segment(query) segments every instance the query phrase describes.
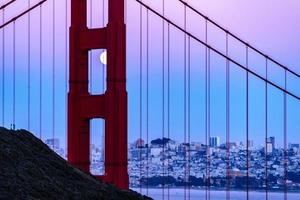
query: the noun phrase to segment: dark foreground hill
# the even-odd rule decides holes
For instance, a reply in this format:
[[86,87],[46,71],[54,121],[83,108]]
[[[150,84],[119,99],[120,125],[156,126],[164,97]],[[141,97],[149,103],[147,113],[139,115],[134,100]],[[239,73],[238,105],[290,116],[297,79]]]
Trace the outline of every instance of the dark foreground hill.
[[96,199],[113,200],[135,200],[150,199],[135,192],[120,190],[113,186],[105,184],[97,180],[93,177],[84,173],[68,164],[66,161],[57,155],[40,140],[30,133],[24,130],[14,131],[0,128],[0,199],[3,200],[49,200],[58,200],[62,199],[75,200],[92,200]]

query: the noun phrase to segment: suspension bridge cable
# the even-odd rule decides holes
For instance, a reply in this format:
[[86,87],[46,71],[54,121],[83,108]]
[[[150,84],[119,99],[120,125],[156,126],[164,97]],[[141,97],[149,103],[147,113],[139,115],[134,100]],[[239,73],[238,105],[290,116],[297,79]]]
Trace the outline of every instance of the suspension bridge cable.
[[[105,123],[103,120],[102,125],[102,145],[103,143],[102,147],[103,157],[102,161],[105,161]],[[105,93],[106,83],[105,77],[106,75],[105,71],[106,67],[104,63],[101,63],[102,69],[102,90],[103,94]],[[104,28],[105,24],[105,0],[102,0],[102,25]],[[103,53],[105,50],[102,51],[102,52]]]
[[[30,132],[30,112],[31,94],[31,73],[31,40],[31,20],[30,11],[28,14],[28,81],[28,101],[27,99],[28,103],[27,108],[28,112],[27,115],[28,113],[27,119],[28,117],[28,123],[27,128]],[[28,1],[28,8],[30,8],[30,5],[31,1],[29,0]]]
[[[93,72],[93,61],[92,56],[93,58],[93,52],[91,51],[89,51],[89,87],[90,85],[89,89],[91,94],[93,91],[93,80],[92,76]],[[89,12],[90,17],[89,18],[90,28],[92,28],[93,24],[93,0],[90,0],[90,14]]]
[[252,46],[243,40],[239,37],[230,32],[226,29],[220,25],[216,22],[210,19],[205,15],[200,12],[195,8],[185,1],[181,0],[177,0],[186,6],[191,10],[196,13],[203,18],[208,20],[209,22],[223,31],[228,33],[229,35],[249,48],[253,50],[262,56],[266,58],[274,63],[280,67],[286,70],[290,73],[300,78],[300,74],[299,74],[296,72],[285,66],[274,59],[269,57],[269,56],[264,53],[256,48]]
[[[90,50],[88,52],[88,74],[89,92],[90,94],[93,93],[93,75],[92,77],[93,71],[93,52],[94,51]],[[89,13],[89,28],[92,28],[93,26],[93,0],[90,0]],[[93,134],[93,130],[94,130],[93,124],[90,123],[91,135]],[[91,143],[91,138],[90,141]]]
[[[287,166],[288,162],[287,157],[287,96],[285,92],[284,95],[284,200],[287,200],[287,179],[288,181],[287,172]],[[287,72],[285,69],[285,73],[284,84],[285,90],[287,87]]]
[[140,137],[141,138],[137,141],[137,146],[139,149],[139,172],[140,170],[139,179],[139,183],[140,193],[142,193],[142,162],[141,153],[140,142],[139,140],[142,140],[142,122],[143,118],[142,114],[142,85],[143,87],[142,80],[143,82],[142,75],[143,71],[142,70],[143,59],[142,58],[143,49],[142,35],[143,37],[142,24],[142,19],[143,21],[142,14],[142,6],[140,4],[140,24],[139,26],[140,30],[139,37],[140,35],[139,47],[140,45],[139,54],[140,67],[139,72],[139,84],[140,88],[139,95],[139,115],[140,113],[139,121]]
[[39,55],[40,59],[39,68],[39,103],[39,138],[42,139],[42,104],[42,98],[43,92],[42,83],[43,79],[42,74],[43,56],[42,58],[43,52],[43,45],[42,40],[43,34],[42,17],[43,14],[42,5],[40,5],[40,16],[39,23],[40,21],[39,37],[40,41],[39,42]]
[[26,10],[14,17],[9,20],[1,25],[0,24],[0,29],[1,29],[8,25],[12,23],[29,12],[38,7],[47,1],[48,0],[43,0],[37,3],[33,6]]
[[[168,109],[167,107],[168,112],[167,125],[168,128],[167,129],[168,138],[170,139],[170,26],[168,23],[167,29],[168,33],[167,38],[168,38],[167,45],[168,43],[167,52],[167,92],[168,92],[167,96],[168,101],[167,105]],[[170,163],[170,143],[168,142],[168,172],[167,176],[168,190],[168,200],[170,200],[170,175],[169,171]]]
[[[4,128],[5,117],[4,113],[5,105],[5,30],[3,27],[2,32],[2,125]],[[5,9],[3,9],[2,18],[3,23],[4,23],[5,17]]]
[[[205,46],[205,134],[206,152],[206,163],[205,182],[206,188],[205,192],[206,200],[208,200],[208,157],[209,149],[208,144],[209,146],[208,139],[209,141],[208,134],[208,48],[209,47]],[[207,43],[208,36],[208,32],[207,21],[205,21],[205,42]]]
[[[65,82],[65,138],[67,138],[67,130],[68,110],[68,0],[66,0],[65,3],[65,78],[64,76],[65,80],[64,80]],[[69,149],[67,147],[67,140],[65,140],[65,149]],[[66,153],[65,154],[66,156]]]
[[16,31],[15,20],[13,23],[13,121],[12,128],[14,131],[15,127],[16,121],[15,117],[16,119],[15,113],[16,115]]
[[[208,137],[210,141],[211,133],[211,51],[212,50],[208,49]],[[210,173],[211,167],[211,163],[210,146],[210,142],[209,144],[208,162],[208,199],[210,200],[211,198],[211,192],[210,194],[211,186],[211,177]]]
[[147,152],[146,157],[147,155],[146,173],[146,194],[148,197],[149,193],[148,183],[149,173],[149,11],[147,8],[146,17],[146,39],[146,138],[147,148]]
[[[230,168],[230,64],[227,58],[226,61],[226,142],[227,158],[226,165],[227,163],[226,173],[226,177],[227,181],[226,186],[226,200],[230,200],[230,176],[229,172]],[[229,50],[228,37],[228,33],[226,33],[226,56],[228,56]]]
[[[162,133],[163,147],[163,151],[162,168],[163,172],[162,183],[162,199],[164,200],[165,196],[165,163],[165,145],[164,141],[165,133],[165,22],[162,18],[162,114]],[[165,15],[165,0],[162,0],[162,4],[163,16]]]
[[1,6],[0,7],[0,11],[3,10],[8,6],[16,1],[17,0],[11,0]]
[[[247,179],[246,184],[247,188],[246,189],[247,200],[249,199],[249,74],[250,73],[246,72],[246,165],[247,171],[246,170],[247,175],[246,178]],[[248,68],[249,65],[248,60],[248,46],[246,46],[246,67]]]
[[[56,48],[55,41],[56,40],[55,33],[56,29],[55,28],[55,0],[53,0],[53,33],[52,32],[53,36],[52,51],[53,57],[52,64],[52,95],[53,93],[52,98],[52,137],[53,141],[54,141],[55,135],[55,113],[55,100],[56,96],[55,91],[55,83],[56,79],[55,75],[56,69],[55,70],[56,64],[55,65],[56,60],[55,57],[56,53],[55,48]],[[54,150],[54,142],[53,142],[52,146]]]
[[188,137],[188,175],[188,199],[190,200],[190,188],[191,184],[190,179],[190,171],[191,159],[190,150],[191,142],[190,138],[191,130],[191,104],[191,81],[190,77],[191,71],[191,41],[189,36],[188,38],[188,74],[187,78],[188,82],[188,92],[187,90],[188,96],[188,100],[187,104],[188,108],[187,107],[188,117],[187,131]]
[[[105,80],[105,65],[106,64],[102,63],[102,79],[103,83],[102,87],[103,85],[102,90],[104,94],[105,91],[105,86],[106,88],[105,83],[106,83]],[[102,3],[102,14],[103,12],[102,17],[102,25],[104,28],[105,24],[105,13],[104,15],[105,11],[105,0],[103,0]],[[105,127],[103,126],[103,134],[105,130],[104,129]],[[105,135],[104,133],[103,135]]]
[[[187,36],[188,35],[184,34],[184,199],[186,200],[187,194],[186,195],[187,183],[187,155],[186,157],[187,151],[187,143],[186,139],[187,131],[187,107],[186,109],[187,101],[187,90],[186,92],[187,84],[187,62]],[[184,7],[184,29],[186,32],[186,7]]]
[[[268,129],[268,83],[265,83],[265,175],[266,193],[266,200],[268,200],[268,166],[267,147]],[[266,79],[268,79],[268,59],[265,60]]]
[[298,96],[289,91],[286,90],[280,86],[275,83],[271,81],[267,80],[262,76],[241,64],[229,57],[224,54],[215,48],[209,45],[194,35],[186,31],[174,22],[164,17],[159,13],[141,1],[139,0],[134,0],[137,2],[141,4],[145,7],[150,11],[156,15],[162,18],[169,23],[174,27],[182,32],[186,34],[196,41],[205,46],[214,52],[222,57],[227,59],[233,64],[239,67],[250,74],[262,80],[272,86],[283,92],[284,92],[290,96],[294,97],[295,99],[300,100],[300,96]]

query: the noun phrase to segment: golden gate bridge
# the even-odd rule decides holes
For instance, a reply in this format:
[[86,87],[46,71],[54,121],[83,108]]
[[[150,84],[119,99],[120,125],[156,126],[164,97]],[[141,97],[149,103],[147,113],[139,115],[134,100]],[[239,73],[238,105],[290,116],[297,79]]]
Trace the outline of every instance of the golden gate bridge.
[[[57,127],[56,113],[58,104],[56,95],[63,95],[65,102],[59,102],[67,105],[65,116],[67,120],[67,158],[70,163],[87,173],[90,173],[90,135],[91,130],[90,121],[94,119],[102,119],[106,122],[104,127],[105,171],[103,175],[97,177],[105,182],[112,183],[121,188],[128,189],[129,181],[127,165],[128,133],[128,103],[126,87],[126,44],[128,49],[132,45],[126,42],[126,11],[126,2],[122,0],[103,0],[103,13],[102,28],[91,28],[93,1],[73,0],[60,1],[60,12],[64,12],[63,27],[56,31],[58,21],[55,17],[59,11],[56,0],[28,1],[27,6],[13,16],[6,17],[6,11],[15,7],[19,0],[10,0],[2,4],[0,9],[2,13],[1,36],[1,66],[1,125],[5,127],[16,126],[16,117],[19,113],[17,102],[18,97],[27,104],[27,108],[22,110],[22,117],[27,119],[27,125],[16,127],[31,130],[33,123],[38,124],[36,131],[43,139],[43,113],[46,107],[52,109],[50,120],[52,124],[52,138],[55,138]],[[206,154],[206,199],[210,199],[211,182],[210,177],[212,160],[209,151],[209,139],[211,135],[211,100],[211,69],[213,57],[218,56],[225,63],[226,83],[225,109],[226,113],[226,199],[230,199],[230,148],[231,136],[230,132],[231,118],[230,112],[231,100],[230,88],[231,68],[237,68],[245,72],[245,90],[246,158],[246,175],[247,179],[246,196],[249,200],[249,185],[250,151],[249,140],[250,136],[249,113],[250,78],[254,77],[264,83],[265,128],[260,132],[264,132],[265,150],[269,136],[268,127],[269,89],[273,88],[282,94],[282,103],[283,113],[283,131],[282,135],[284,152],[283,166],[284,170],[284,199],[287,199],[288,187],[287,180],[288,160],[287,155],[288,115],[287,111],[288,99],[299,101],[300,96],[288,86],[289,76],[298,79],[300,75],[246,42],[204,15],[191,5],[182,0],[178,0],[183,9],[183,26],[172,20],[165,14],[165,1],[162,0],[162,11],[157,10],[142,0],[131,0],[138,4],[139,10],[139,53],[136,57],[139,63],[139,80],[134,80],[139,86],[139,105],[135,105],[139,111],[139,135],[143,139],[143,120],[146,120],[146,137],[149,144],[149,99],[150,94],[149,83],[151,65],[149,51],[150,43],[158,42],[162,49],[161,74],[161,120],[156,121],[162,124],[161,136],[170,138],[170,125],[172,117],[170,105],[172,100],[170,89],[170,74],[172,69],[171,52],[171,33],[173,29],[183,34],[183,133],[184,143],[190,144],[191,140],[191,92],[191,71],[192,63],[191,42],[202,46],[204,50],[204,110]],[[106,73],[103,69],[103,94],[92,95],[90,89],[92,83],[91,52],[95,49],[105,49],[107,53],[107,60]],[[48,33],[43,32],[43,26],[49,26],[44,18],[46,11],[45,6],[52,3],[52,52],[51,59],[46,59],[44,54],[50,50],[44,48],[44,44],[48,39]],[[17,34],[24,34],[25,30],[18,29],[21,23],[27,27],[27,47],[27,63],[18,63]],[[192,12],[204,20],[203,30],[205,34],[202,38],[187,30],[188,19],[187,12]],[[223,33],[225,42],[225,48],[221,49],[212,45],[208,42],[208,26],[213,26]],[[154,16],[161,20],[161,40],[150,41],[149,32],[149,16]],[[232,57],[229,50],[231,40],[235,40],[243,46],[245,62],[241,63]],[[184,162],[185,171],[184,175],[186,180],[184,198],[188,200],[190,187],[189,181],[191,156],[187,147]],[[263,72],[255,70],[249,63],[249,51],[256,53],[263,59]],[[27,75],[25,84],[27,88],[25,92],[17,89],[18,81],[17,74],[20,69],[18,65],[26,66]],[[51,91],[43,91],[45,59],[52,63],[52,70],[47,76],[51,82]],[[283,72],[283,85],[270,78],[269,71],[275,66]],[[57,52],[62,53],[64,67],[64,75],[58,75]],[[268,163],[266,154],[265,163],[265,193],[268,200]],[[64,89],[60,94],[56,91],[56,81],[63,77]],[[169,161],[163,163],[164,184],[169,174]],[[60,37],[64,37],[64,50],[58,49],[56,40]],[[170,199],[169,186],[163,184],[163,199],[166,194]],[[51,93],[51,100],[43,105],[45,93]],[[38,107],[37,117],[33,120],[32,112],[33,107]],[[108,12],[107,25],[104,24],[104,12]],[[169,146],[164,146],[163,155],[167,152]],[[146,107],[142,102],[146,94]],[[33,40],[38,40],[37,45],[33,45]],[[33,69],[33,65],[38,65],[37,69]],[[37,84],[33,87],[33,78]],[[142,112],[145,106],[146,114]],[[34,70],[38,72],[32,76]],[[7,87],[13,90],[8,91]],[[11,119],[6,118],[11,115]]]

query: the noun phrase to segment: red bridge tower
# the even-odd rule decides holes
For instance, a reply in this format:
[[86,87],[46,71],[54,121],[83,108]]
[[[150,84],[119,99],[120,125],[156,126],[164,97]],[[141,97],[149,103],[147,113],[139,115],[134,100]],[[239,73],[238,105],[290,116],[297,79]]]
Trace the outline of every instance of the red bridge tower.
[[[70,47],[70,69],[68,103],[68,161],[75,166],[86,172],[90,172],[90,120],[96,118],[101,118],[105,120],[105,174],[98,177],[106,182],[112,183],[121,188],[128,189],[127,155],[127,103],[126,80],[126,27],[124,21],[124,0],[109,0],[109,14],[107,27],[94,29],[87,29],[87,0],[71,0],[71,7]],[[90,95],[88,89],[88,51],[94,49],[107,49],[107,89],[103,95]]]

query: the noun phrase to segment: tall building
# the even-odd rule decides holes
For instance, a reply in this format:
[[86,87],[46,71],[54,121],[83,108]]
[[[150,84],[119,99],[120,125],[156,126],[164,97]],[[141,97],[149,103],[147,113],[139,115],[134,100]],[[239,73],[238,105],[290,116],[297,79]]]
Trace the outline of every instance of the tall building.
[[248,140],[248,148],[252,148],[254,145],[254,144],[253,140]]
[[209,143],[210,147],[219,147],[220,145],[220,137],[216,136],[212,136],[214,137],[210,137],[210,139]]
[[266,150],[267,154],[269,154],[273,153],[273,152],[275,148],[275,137],[269,137],[268,139],[267,137],[266,144]]

